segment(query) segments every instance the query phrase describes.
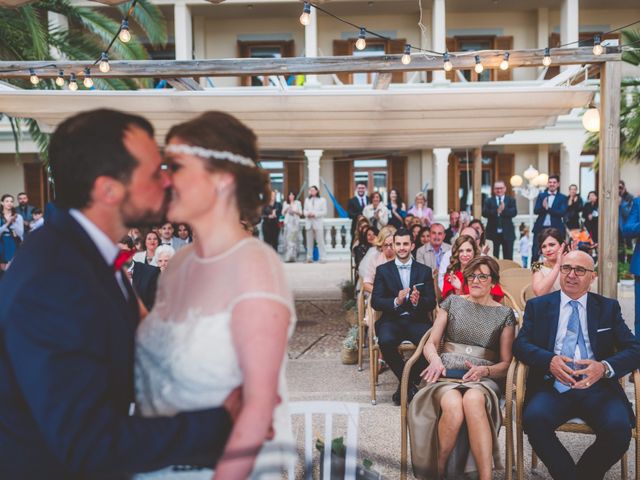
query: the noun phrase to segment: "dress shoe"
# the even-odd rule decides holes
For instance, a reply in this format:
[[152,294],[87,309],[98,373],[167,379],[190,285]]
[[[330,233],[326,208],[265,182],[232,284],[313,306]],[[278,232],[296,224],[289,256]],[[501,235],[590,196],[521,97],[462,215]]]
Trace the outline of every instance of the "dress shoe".
[[[408,405],[412,400],[419,390],[417,386],[413,384],[409,386],[407,400]],[[401,390],[399,385],[397,389],[392,396],[392,398],[394,405],[399,406],[401,405]]]
[[408,393],[408,398],[407,403],[409,403],[413,400],[414,396],[418,393],[419,389],[416,385],[410,385]]
[[395,406],[400,406],[401,402],[401,389],[399,385],[396,391],[392,396],[392,400]]

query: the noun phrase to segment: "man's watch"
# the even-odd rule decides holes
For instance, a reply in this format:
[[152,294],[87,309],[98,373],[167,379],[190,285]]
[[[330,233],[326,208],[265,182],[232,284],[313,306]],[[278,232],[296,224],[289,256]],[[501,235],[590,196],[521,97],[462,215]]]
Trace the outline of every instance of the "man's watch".
[[601,361],[603,362],[599,362],[604,366],[605,369],[604,374],[603,376],[606,378],[611,378],[613,375],[613,371],[610,366],[607,362]]

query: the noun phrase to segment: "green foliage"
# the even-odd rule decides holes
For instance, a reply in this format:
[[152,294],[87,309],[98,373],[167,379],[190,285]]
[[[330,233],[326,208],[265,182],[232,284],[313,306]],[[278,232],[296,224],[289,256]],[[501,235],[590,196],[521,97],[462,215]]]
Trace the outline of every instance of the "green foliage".
[[350,350],[357,350],[358,330],[358,325],[353,325],[349,330],[346,337],[343,341],[343,348]]

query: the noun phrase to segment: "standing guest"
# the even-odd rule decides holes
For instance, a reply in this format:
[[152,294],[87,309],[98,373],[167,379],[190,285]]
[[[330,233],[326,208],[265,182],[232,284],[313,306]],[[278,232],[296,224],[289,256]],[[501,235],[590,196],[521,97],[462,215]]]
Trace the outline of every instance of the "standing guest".
[[503,258],[513,260],[513,246],[515,239],[515,229],[513,223],[513,219],[517,214],[516,200],[513,197],[506,195],[506,186],[504,181],[496,181],[493,187],[494,195],[486,199],[483,206],[482,216],[487,218],[486,237],[493,242],[493,256],[499,259],[501,248],[503,253]]
[[567,212],[565,216],[565,224],[568,229],[580,229],[580,215],[583,209],[584,204],[582,199],[578,192],[578,188],[576,184],[569,185],[569,193],[567,203]]
[[404,223],[404,219],[407,215],[406,206],[401,197],[397,189],[394,188],[389,191],[389,201],[387,205],[387,208],[390,213],[389,223],[398,229],[402,227]]
[[29,231],[30,233],[40,228],[44,225],[44,218],[43,211],[39,208],[34,208],[33,212],[32,213],[32,221],[30,225],[30,229]]
[[532,285],[533,293],[537,296],[543,295],[560,290],[560,268],[562,264],[562,259],[567,252],[566,237],[558,230],[554,228],[548,228],[539,233],[537,239],[544,261],[532,263],[533,276],[532,279]]
[[420,219],[421,224],[424,226],[429,227],[434,220],[433,217],[433,213],[432,209],[427,206],[426,198],[423,192],[418,192],[415,197],[414,204],[409,210],[408,212]]
[[442,259],[445,253],[451,249],[450,245],[444,242],[445,234],[445,230],[443,225],[439,223],[433,223],[430,228],[429,233],[429,242],[425,244],[416,251],[416,261],[430,267],[436,276],[439,270]]
[[[640,366],[640,344],[625,324],[618,301],[589,292],[594,272],[594,260],[585,252],[571,251],[561,261],[561,291],[529,300],[526,305],[523,325],[513,345],[513,352],[517,359],[529,366],[523,418],[523,427],[532,447],[556,480],[601,479],[628,449],[635,421],[633,410],[618,380]],[[557,436],[555,428],[575,417],[581,418],[595,432],[596,440],[584,453],[577,464]]]
[[132,238],[134,241],[139,238],[141,237],[141,232],[139,228],[135,227],[128,229],[128,236]]
[[170,245],[176,252],[186,244],[182,239],[174,236],[175,229],[171,222],[166,222],[160,226],[157,233],[159,234],[160,244],[165,245]]
[[362,214],[364,207],[369,203],[369,199],[367,195],[367,188],[366,184],[362,182],[358,182],[356,185],[356,194],[348,201],[347,208],[348,217],[352,219],[351,230],[352,237],[353,237],[357,224],[357,217]]
[[168,265],[170,260],[176,253],[174,249],[169,245],[160,245],[156,250],[155,255],[156,259],[156,263],[158,267],[162,271],[164,271]]
[[598,242],[598,224],[599,210],[597,193],[594,191],[590,191],[587,198],[587,201],[584,206],[582,211],[582,215],[585,227],[591,236],[592,240],[596,243]]
[[145,236],[144,246],[144,250],[136,253],[133,257],[134,262],[142,263],[150,265],[157,266],[157,263],[155,255],[156,250],[160,244],[160,238],[158,234],[153,231],[149,231]]
[[305,202],[303,212],[307,220],[306,239],[306,245],[307,249],[306,258],[307,263],[312,263],[314,240],[317,244],[320,263],[326,262],[326,254],[324,240],[323,220],[327,213],[327,207],[326,200],[319,195],[319,189],[315,186],[311,186],[308,191],[308,197]]
[[287,199],[282,208],[282,213],[284,216],[284,258],[285,262],[295,262],[298,256],[298,252],[300,240],[300,222],[303,211],[302,206],[300,201],[296,200],[296,196],[293,192],[289,192]]
[[628,256],[627,251],[631,251],[633,247],[633,242],[631,237],[625,237],[622,233],[622,226],[628,219],[632,209],[634,197],[627,191],[625,182],[621,180],[619,182],[619,198],[620,202],[619,206],[620,218],[619,227],[618,254],[618,261],[625,263],[629,263],[630,259]]
[[524,269],[528,268],[528,263],[529,255],[531,252],[531,241],[529,229],[530,228],[526,227],[521,231],[521,236],[519,242],[519,252],[521,256],[522,266]]
[[[451,260],[446,272],[442,289],[442,300],[452,294],[459,295],[469,295],[469,285],[463,273],[468,264],[475,258],[481,256],[480,251],[474,238],[467,235],[461,234],[454,243],[451,252]],[[504,297],[504,293],[497,282],[491,289],[491,296],[497,302],[501,302]]]
[[190,226],[184,223],[179,223],[176,230],[178,238],[182,240],[185,244],[189,244],[193,242],[192,230]]
[[[430,365],[420,374],[426,383],[415,397],[410,407],[408,419],[411,438],[412,465],[417,478],[466,478],[471,471],[476,471],[480,480],[491,480],[494,468],[501,469],[501,455],[497,437],[501,424],[500,400],[504,386],[504,380],[512,358],[512,346],[516,321],[512,309],[501,305],[492,299],[491,289],[499,283],[499,266],[492,257],[480,256],[471,261],[464,270],[465,279],[470,286],[470,293],[466,296],[453,295],[442,302],[429,339],[422,353]],[[464,371],[460,382],[446,381],[446,377],[455,370]],[[459,434],[468,437],[468,441],[458,441]],[[448,462],[449,457],[462,460]]]
[[630,266],[630,271],[634,276],[635,282],[635,332],[636,338],[640,338],[640,196],[634,199],[632,208],[626,220],[621,217],[622,232],[625,237],[630,238],[636,238],[636,243]]
[[262,225],[263,237],[266,243],[268,244],[277,252],[278,248],[280,229],[280,216],[282,213],[282,204],[276,201],[276,192],[271,190],[270,202],[262,208]]
[[474,228],[477,232],[479,236],[479,245],[480,251],[482,255],[490,255],[494,250],[493,246],[493,242],[486,237],[484,225],[480,219],[474,219],[469,223],[469,227]]
[[361,262],[367,253],[371,248],[375,248],[376,244],[376,239],[379,232],[374,228],[376,227],[366,226],[360,234],[360,238],[357,246],[353,250],[355,266],[357,270]]
[[[533,230],[533,234],[535,238],[545,228],[555,228],[561,231],[565,230],[564,218],[567,211],[567,197],[563,194],[559,192],[559,177],[556,175],[551,175],[548,180],[547,190],[539,194],[536,201],[534,212],[538,217],[535,222]],[[532,250],[531,262],[536,262],[540,254],[538,243],[534,242]]]
[[24,192],[20,192],[17,196],[18,205],[16,209],[17,213],[23,218],[23,221],[25,230],[29,230],[33,219],[33,214],[35,207],[29,204],[29,200],[27,194]]
[[370,221],[371,225],[379,229],[387,225],[389,221],[389,212],[382,200],[382,195],[378,191],[371,193],[371,203],[364,207],[362,214]]
[[449,227],[445,231],[445,237],[444,242],[450,244],[454,243],[453,242],[452,238],[456,237],[461,229],[460,226],[460,213],[457,211],[451,211],[449,214]]
[[[405,363],[397,348],[406,339],[417,345],[431,325],[429,317],[436,304],[432,273],[430,268],[411,259],[411,234],[405,229],[400,229],[392,236],[396,259],[379,266],[376,271],[371,301],[374,309],[382,312],[382,316],[375,324],[375,330],[382,355],[399,382],[398,387],[392,398],[395,405],[400,405],[400,383]],[[416,363],[410,375],[410,400],[416,392],[420,373],[427,364],[423,360]]]
[[14,197],[9,194],[3,194],[0,201],[2,211],[0,217],[0,270],[6,270],[7,266],[12,260],[18,245],[22,242],[24,233],[24,227],[23,220],[14,207]]

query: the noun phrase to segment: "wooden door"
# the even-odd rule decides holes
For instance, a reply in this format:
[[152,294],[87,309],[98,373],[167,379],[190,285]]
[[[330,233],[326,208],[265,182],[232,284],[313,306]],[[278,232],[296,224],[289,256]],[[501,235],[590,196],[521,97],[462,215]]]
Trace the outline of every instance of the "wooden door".
[[389,192],[393,188],[397,189],[402,199],[407,203],[408,198],[407,193],[407,157],[388,157],[388,188]]
[[355,189],[355,185],[353,185],[353,160],[334,160],[333,166],[334,168],[334,195],[339,204],[346,208],[349,198],[352,196]]

